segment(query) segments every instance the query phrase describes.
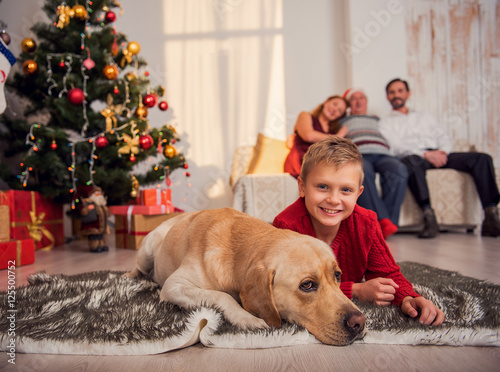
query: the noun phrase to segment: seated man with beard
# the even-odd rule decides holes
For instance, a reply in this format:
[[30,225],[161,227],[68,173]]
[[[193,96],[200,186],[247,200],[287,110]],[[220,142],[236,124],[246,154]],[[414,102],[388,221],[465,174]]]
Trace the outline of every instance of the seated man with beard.
[[78,194],[80,195],[79,212],[82,224],[81,227],[81,234],[87,236],[90,252],[97,253],[108,251],[108,246],[105,245],[103,234],[109,234],[108,220],[109,216],[109,211],[106,205],[107,203],[101,188],[93,185],[78,188]]

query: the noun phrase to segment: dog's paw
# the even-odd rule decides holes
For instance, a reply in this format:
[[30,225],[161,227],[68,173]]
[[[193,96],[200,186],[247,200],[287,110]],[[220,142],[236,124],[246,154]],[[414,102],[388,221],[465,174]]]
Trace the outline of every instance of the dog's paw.
[[268,329],[270,328],[264,320],[260,318],[258,318],[250,314],[248,314],[248,316],[241,317],[238,319],[230,319],[231,322],[236,326],[242,329],[243,330],[249,330]]
[[142,276],[142,274],[139,270],[135,269],[133,271],[127,272],[123,274],[123,277],[134,279],[138,278]]

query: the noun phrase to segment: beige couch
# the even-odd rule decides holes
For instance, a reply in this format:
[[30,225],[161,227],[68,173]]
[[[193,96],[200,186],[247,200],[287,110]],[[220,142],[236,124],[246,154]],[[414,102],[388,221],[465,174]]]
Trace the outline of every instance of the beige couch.
[[[283,171],[283,164],[287,151],[284,141],[280,141],[260,135],[255,146],[244,146],[237,148],[234,155],[230,182],[233,190],[233,208],[268,222],[272,222],[275,216],[299,197],[296,179]],[[471,232],[482,223],[483,213],[480,201],[473,180],[469,174],[449,169],[436,169],[427,172],[427,176],[432,204],[439,224],[442,229],[464,228]],[[407,191],[402,207],[399,224],[402,230],[420,229],[423,221],[422,213],[410,192]]]

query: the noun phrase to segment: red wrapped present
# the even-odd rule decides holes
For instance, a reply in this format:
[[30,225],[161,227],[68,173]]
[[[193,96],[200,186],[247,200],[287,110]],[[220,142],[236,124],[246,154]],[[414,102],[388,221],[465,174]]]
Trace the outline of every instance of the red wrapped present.
[[163,222],[179,214],[179,212],[175,213],[151,215],[143,214],[115,214],[115,221],[116,247],[119,248],[134,249],[136,250],[140,248],[141,243],[145,236]]
[[7,204],[10,208],[10,231],[11,239],[19,240],[34,239],[36,249],[50,249],[56,245],[64,244],[63,213],[62,205],[54,203],[49,199],[41,196],[38,192],[32,191],[25,191],[12,190],[2,192],[1,200],[1,204]]
[[136,215],[152,215],[167,214],[172,213],[176,211],[172,204],[168,205],[156,205],[152,206],[148,205],[135,205],[113,206],[109,206],[109,210],[111,214],[118,215],[129,215],[127,216]]
[[0,269],[5,269],[9,267],[25,265],[34,263],[35,259],[34,248],[34,243],[33,239],[27,239],[25,240],[11,240],[7,242],[0,242]]
[[165,189],[158,188],[154,189],[145,189],[140,191],[140,205],[149,205],[153,206],[158,205],[165,205],[172,206],[171,197],[171,189]]

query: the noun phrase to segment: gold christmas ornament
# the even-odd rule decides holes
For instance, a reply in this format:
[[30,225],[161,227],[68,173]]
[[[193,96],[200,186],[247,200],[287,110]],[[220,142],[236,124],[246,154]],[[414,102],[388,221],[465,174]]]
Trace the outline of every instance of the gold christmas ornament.
[[172,158],[178,155],[178,153],[175,147],[171,145],[166,145],[164,151],[164,155],[168,158]]
[[85,6],[78,4],[76,5],[74,5],[72,9],[74,13],[74,18],[81,21],[85,20],[87,17],[87,11]]
[[132,189],[130,195],[132,198],[136,198],[138,196],[139,190],[139,183],[137,179],[134,175],[131,175],[132,183]]
[[35,51],[36,47],[36,45],[35,41],[31,38],[24,38],[21,43],[22,50],[27,53],[31,53]]
[[141,48],[139,43],[134,41],[130,42],[129,42],[127,46],[127,50],[133,55],[137,55],[140,51]]
[[135,112],[135,115],[140,119],[145,119],[148,115],[148,109],[141,103],[140,103]]
[[114,65],[106,65],[103,70],[103,74],[107,79],[112,80],[116,79],[117,78],[119,73],[118,68]]
[[30,76],[37,73],[38,71],[38,64],[34,60],[28,59],[23,64],[22,68],[24,73],[28,76]]

